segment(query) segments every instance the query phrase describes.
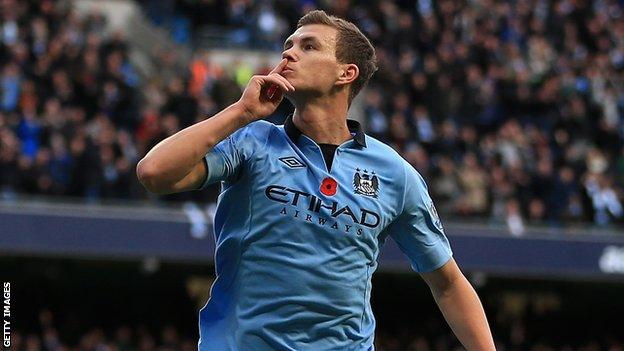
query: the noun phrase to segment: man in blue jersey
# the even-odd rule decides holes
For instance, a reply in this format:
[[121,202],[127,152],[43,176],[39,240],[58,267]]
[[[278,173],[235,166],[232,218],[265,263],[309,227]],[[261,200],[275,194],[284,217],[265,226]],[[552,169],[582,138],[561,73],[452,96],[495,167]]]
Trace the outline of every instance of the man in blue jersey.
[[[495,350],[485,314],[478,297],[457,266],[425,183],[417,171],[388,146],[364,134],[358,122],[347,120],[347,112],[352,100],[377,69],[374,48],[353,23],[314,10],[301,18],[296,31],[286,40],[281,62],[267,75],[252,77],[240,100],[211,118],[191,126],[160,142],[139,162],[137,176],[148,190],[158,193],[169,193],[200,189],[211,183],[223,182],[215,219],[216,277],[208,303],[200,312],[200,351],[225,350],[373,350],[375,322],[370,303],[371,277],[377,266],[377,257],[384,242],[390,237],[395,240],[430,287],[436,301],[453,331],[468,350]],[[285,95],[295,105],[295,111],[281,127],[260,120],[275,110]]]

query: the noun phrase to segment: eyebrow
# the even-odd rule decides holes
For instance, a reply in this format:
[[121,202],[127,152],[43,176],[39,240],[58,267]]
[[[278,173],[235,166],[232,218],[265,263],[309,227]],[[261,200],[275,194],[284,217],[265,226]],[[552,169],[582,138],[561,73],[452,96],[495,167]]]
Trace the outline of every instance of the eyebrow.
[[[313,36],[306,36],[301,38],[301,42],[302,44],[311,43],[317,45],[321,45],[320,41],[315,37]],[[290,38],[289,38],[285,41],[284,45],[284,49],[288,48],[291,44],[292,45],[293,40]]]

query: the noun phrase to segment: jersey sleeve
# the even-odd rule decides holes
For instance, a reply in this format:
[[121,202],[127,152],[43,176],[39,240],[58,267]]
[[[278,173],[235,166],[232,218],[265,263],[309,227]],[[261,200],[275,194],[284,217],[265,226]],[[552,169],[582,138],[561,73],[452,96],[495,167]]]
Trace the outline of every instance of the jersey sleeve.
[[207,174],[206,178],[198,190],[204,189],[209,185],[221,181],[228,181],[232,182],[239,178],[244,168],[245,163],[249,161],[254,152],[261,149],[264,145],[268,137],[268,122],[258,121],[250,124],[240,129],[225,139],[220,142],[204,156],[204,161],[207,167]]
[[386,230],[388,235],[392,237],[409,260],[413,269],[417,272],[429,272],[441,267],[452,257],[452,251],[448,240],[444,232],[443,227],[432,200],[429,195],[426,183],[420,174],[407,162],[403,161],[403,166],[405,174],[404,197],[404,203],[403,210]]

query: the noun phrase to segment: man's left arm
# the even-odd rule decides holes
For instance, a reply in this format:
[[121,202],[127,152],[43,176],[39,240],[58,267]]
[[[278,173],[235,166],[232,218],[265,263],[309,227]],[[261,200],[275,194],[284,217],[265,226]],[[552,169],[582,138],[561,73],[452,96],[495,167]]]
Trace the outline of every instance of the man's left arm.
[[457,337],[467,350],[495,350],[495,346],[483,307],[476,292],[460,270],[452,257],[446,264],[434,271],[421,274],[431,290],[434,298],[447,322]]

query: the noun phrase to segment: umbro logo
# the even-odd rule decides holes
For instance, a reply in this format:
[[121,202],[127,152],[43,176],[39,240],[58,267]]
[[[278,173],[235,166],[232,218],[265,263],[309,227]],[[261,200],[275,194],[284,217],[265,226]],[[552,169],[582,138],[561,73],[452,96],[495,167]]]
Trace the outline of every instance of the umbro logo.
[[279,158],[279,160],[291,168],[303,168],[307,167],[300,161],[296,158],[292,156],[287,156],[289,157],[283,157]]

